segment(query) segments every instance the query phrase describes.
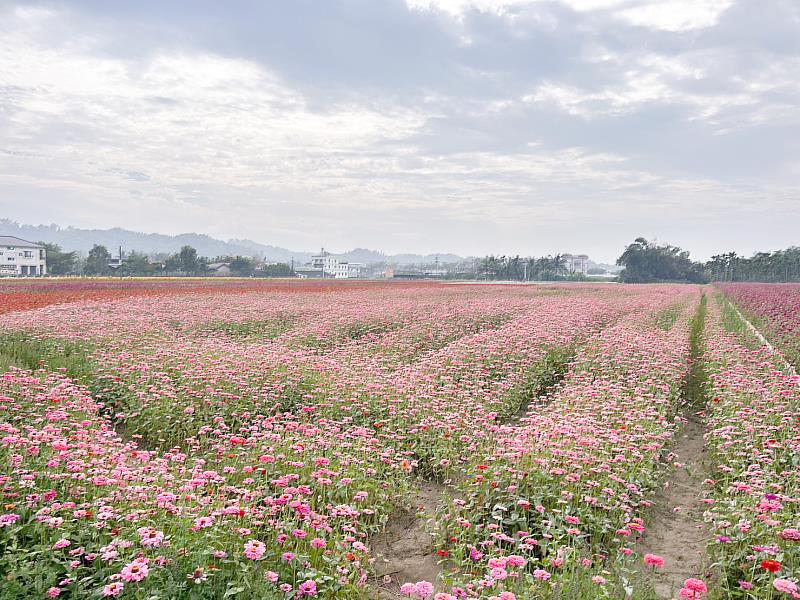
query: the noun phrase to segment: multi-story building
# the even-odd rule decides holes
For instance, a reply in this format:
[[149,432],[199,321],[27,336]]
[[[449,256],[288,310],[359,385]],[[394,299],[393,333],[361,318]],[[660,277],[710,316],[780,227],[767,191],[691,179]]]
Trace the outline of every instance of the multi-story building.
[[43,246],[12,236],[0,236],[0,276],[40,276],[46,274],[46,251]]
[[364,263],[354,263],[333,255],[322,249],[320,254],[312,256],[311,263],[311,269],[320,271],[323,277],[340,279],[357,278],[365,276],[366,266]]
[[569,273],[587,275],[589,266],[589,257],[584,254],[577,255],[569,254],[563,254],[562,257],[566,268]]

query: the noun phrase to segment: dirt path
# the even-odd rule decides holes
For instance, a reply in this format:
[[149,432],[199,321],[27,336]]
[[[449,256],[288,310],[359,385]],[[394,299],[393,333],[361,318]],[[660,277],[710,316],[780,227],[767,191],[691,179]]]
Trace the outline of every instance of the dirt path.
[[685,423],[676,438],[674,463],[677,468],[654,498],[653,512],[649,520],[646,536],[637,546],[641,556],[650,553],[664,557],[664,567],[653,571],[652,567],[643,567],[646,576],[653,584],[657,595],[662,598],[674,598],[685,580],[692,577],[706,580],[708,534],[703,519],[703,481],[707,476],[709,467],[704,446],[704,419],[706,374],[703,365],[703,336],[706,308],[705,295],[691,324],[691,365],[684,387],[682,417],[675,417]]
[[654,512],[649,523],[646,536],[639,545],[640,554],[652,553],[663,557],[665,561],[664,567],[655,571],[651,576],[657,595],[662,598],[674,598],[686,579],[692,577],[705,579],[708,536],[703,519],[704,506],[701,502],[703,480],[706,475],[702,417],[689,410],[684,428],[678,439],[676,460],[680,465],[655,498]]
[[391,517],[384,532],[372,539],[371,546],[376,560],[374,566],[376,575],[374,585],[377,590],[376,598],[390,600],[407,597],[400,594],[400,586],[404,583],[424,580],[436,584],[443,569],[435,549],[433,536],[429,533],[438,508],[449,490],[446,486],[433,482],[423,482],[413,503],[413,508],[418,511],[401,511]]

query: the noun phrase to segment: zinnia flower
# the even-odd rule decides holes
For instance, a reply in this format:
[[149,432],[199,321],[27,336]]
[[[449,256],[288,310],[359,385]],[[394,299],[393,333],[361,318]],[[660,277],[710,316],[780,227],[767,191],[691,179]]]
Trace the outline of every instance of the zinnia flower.
[[787,579],[774,579],[773,584],[774,588],[780,592],[788,594],[795,594],[798,590],[798,586],[793,582]]
[[644,563],[655,568],[662,568],[666,562],[662,556],[653,554],[645,554],[644,559]]
[[761,567],[767,571],[775,573],[781,570],[781,564],[777,561],[769,559],[761,561]]
[[260,560],[263,556],[265,552],[266,547],[264,543],[257,540],[250,539],[246,542],[244,548],[244,553],[246,557],[252,560]]
[[114,582],[104,586],[102,593],[103,597],[116,597],[122,592],[124,588],[124,584],[120,582]]

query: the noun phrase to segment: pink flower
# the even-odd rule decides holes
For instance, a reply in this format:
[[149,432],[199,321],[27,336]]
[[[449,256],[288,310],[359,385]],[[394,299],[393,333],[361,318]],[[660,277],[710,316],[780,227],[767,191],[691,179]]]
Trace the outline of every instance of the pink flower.
[[701,580],[694,578],[689,578],[684,583],[684,587],[679,592],[680,597],[694,600],[698,599],[707,592],[706,584]]
[[548,571],[541,569],[536,569],[533,573],[534,578],[538,580],[545,581],[549,580],[552,575]]
[[701,580],[694,578],[688,578],[684,583],[684,587],[698,593],[707,593],[707,587],[705,583]]
[[0,515],[0,528],[5,527],[14,523],[20,519],[20,515],[11,513],[12,514],[8,514]]
[[211,517],[197,517],[194,522],[194,526],[192,527],[192,531],[196,531],[202,529],[211,527],[215,520]]
[[149,547],[159,547],[163,544],[164,536],[163,532],[157,530],[151,527],[142,527],[137,530],[137,532],[140,536],[142,546]]
[[244,548],[244,553],[246,557],[252,560],[260,560],[263,556],[265,552],[266,547],[264,543],[257,540],[251,539],[246,542]]
[[274,584],[278,582],[279,578],[279,574],[273,571],[267,571],[265,575],[265,578],[269,581]]
[[526,561],[524,557],[517,555],[510,555],[508,558],[507,564],[512,567],[521,567],[525,565]]
[[53,598],[58,597],[61,593],[61,589],[57,587],[50,587],[47,591],[47,595],[51,598]]
[[148,559],[144,558],[137,558],[123,568],[120,575],[124,582],[130,582],[132,581],[137,582],[143,580],[148,574],[149,570],[147,565]]
[[124,584],[120,582],[114,582],[104,586],[102,593],[103,597],[116,597],[122,592],[124,588]]
[[433,584],[427,581],[419,581],[414,586],[414,591],[420,598],[424,599],[428,598],[434,594],[434,588]]
[[313,538],[310,543],[312,547],[318,549],[325,548],[327,544],[325,540],[320,538]]
[[787,579],[776,579],[772,582],[774,587],[777,591],[788,594],[793,594],[797,593],[798,589],[797,584]]
[[800,530],[795,528],[785,528],[779,535],[782,539],[787,540],[800,542]]
[[60,549],[68,547],[71,543],[68,539],[64,538],[62,538],[53,544],[53,548],[56,549]]
[[655,568],[662,568],[666,562],[662,556],[653,554],[645,554],[644,559],[645,564],[651,566]]
[[282,556],[282,560],[286,562],[291,562],[296,556],[294,553],[290,552],[284,552]]
[[317,596],[317,591],[316,582],[313,580],[308,580],[298,585],[297,595],[298,597],[303,596]]
[[592,577],[592,582],[596,584],[597,585],[603,585],[607,582],[606,578],[605,578],[601,576],[597,575]]

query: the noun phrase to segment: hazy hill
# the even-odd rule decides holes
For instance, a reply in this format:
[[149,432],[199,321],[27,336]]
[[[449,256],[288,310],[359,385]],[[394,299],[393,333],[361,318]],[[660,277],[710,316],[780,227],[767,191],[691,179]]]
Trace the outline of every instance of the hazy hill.
[[[150,234],[132,231],[120,228],[104,229],[84,229],[69,227],[63,228],[57,225],[32,225],[20,224],[8,219],[0,219],[0,235],[12,235],[31,241],[41,241],[59,244],[66,251],[76,250],[85,255],[95,244],[105,245],[113,255],[121,245],[124,252],[135,250],[149,254],[167,254],[179,251],[182,246],[189,245],[197,249],[199,255],[210,257],[229,255],[253,256],[268,260],[289,262],[293,257],[296,263],[302,263],[309,260],[313,252],[291,250],[244,239],[219,240],[204,234],[189,233],[176,235]],[[376,251],[359,248],[340,255],[353,262],[361,262],[369,264],[383,262],[394,264],[433,263],[438,255],[440,262],[456,262],[463,259],[452,254],[432,255],[423,256],[414,254],[386,255]]]

